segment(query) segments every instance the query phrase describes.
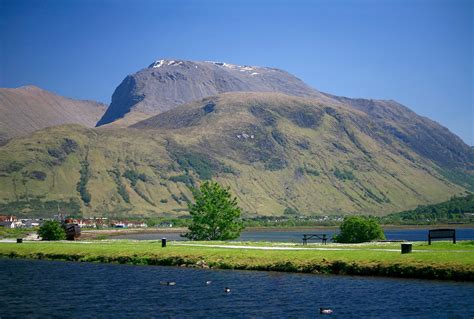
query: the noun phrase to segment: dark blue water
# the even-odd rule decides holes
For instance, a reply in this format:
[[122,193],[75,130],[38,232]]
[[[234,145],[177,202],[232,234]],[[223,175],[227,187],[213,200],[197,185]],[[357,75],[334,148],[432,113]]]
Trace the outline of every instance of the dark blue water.
[[[333,315],[324,317],[349,318],[474,318],[474,284],[468,283],[334,276],[307,275],[282,273],[185,269],[173,267],[138,266],[4,259],[0,259],[0,318],[45,318],[56,317],[79,318],[291,318],[320,318],[319,307],[333,308]],[[159,281],[176,281],[176,286],[162,286]],[[224,287],[231,287],[231,294],[224,293]],[[206,280],[211,280],[213,284],[205,285]]]
[[[301,230],[279,231],[272,230],[264,231],[247,231],[243,232],[237,241],[260,241],[283,242],[289,242],[302,243],[302,234],[308,233],[323,234],[327,234],[329,239],[333,237],[331,236],[339,231],[336,229],[315,229],[311,230]],[[388,240],[427,241],[429,228],[424,229],[385,229],[384,232],[387,239]],[[149,233],[147,234],[131,234],[119,236],[115,236],[112,238],[121,239],[154,240],[165,237],[170,240],[184,240],[178,233]],[[474,228],[458,228],[456,231],[456,236],[458,240],[474,240]]]

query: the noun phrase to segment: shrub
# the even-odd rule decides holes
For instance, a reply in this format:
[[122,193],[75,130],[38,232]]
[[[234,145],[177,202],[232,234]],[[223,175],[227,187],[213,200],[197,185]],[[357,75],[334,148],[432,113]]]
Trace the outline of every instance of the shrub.
[[126,170],[123,175],[123,176],[129,180],[132,187],[135,187],[137,183],[139,180],[145,182],[149,179],[147,177],[145,174],[136,172],[137,171],[130,170]]
[[337,168],[334,171],[334,173],[335,177],[343,181],[348,180],[354,180],[354,176],[352,172],[347,170],[342,170],[342,171]]
[[194,186],[194,181],[192,177],[187,174],[182,174],[184,175],[172,176],[168,179],[173,182],[179,182],[183,183],[189,187],[191,187],[190,188]]
[[33,171],[29,173],[29,177],[36,180],[43,181],[46,179],[47,175],[45,172],[39,171]]
[[285,159],[276,157],[273,157],[271,158],[265,162],[264,166],[266,170],[274,171],[283,169],[284,168],[287,166],[287,163]]
[[346,217],[340,227],[340,233],[333,238],[338,242],[343,243],[359,243],[366,242],[379,239],[385,239],[384,233],[382,229],[376,220],[359,216],[353,216],[349,217]]
[[285,215],[299,215],[299,213],[296,209],[289,207],[285,208],[285,209],[283,213]]
[[89,179],[90,175],[89,168],[89,164],[87,160],[81,161],[80,178],[76,186],[76,190],[80,193],[81,198],[86,205],[90,205],[89,204],[91,200],[91,196],[87,189],[87,183]]
[[126,203],[130,203],[130,198],[125,186],[122,182],[120,178],[120,172],[118,168],[116,167],[112,170],[108,170],[108,172],[113,178],[116,184],[118,193]]
[[62,240],[66,239],[66,234],[64,229],[61,224],[57,221],[53,220],[54,221],[45,221],[40,227],[38,231],[39,236],[44,240],[50,241],[57,240]]

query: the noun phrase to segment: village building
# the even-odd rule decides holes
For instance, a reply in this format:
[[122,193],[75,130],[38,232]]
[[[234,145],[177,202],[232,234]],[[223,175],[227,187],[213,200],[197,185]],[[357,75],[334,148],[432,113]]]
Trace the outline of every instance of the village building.
[[10,215],[0,215],[0,227],[11,228],[18,228],[22,226],[22,222],[17,219],[16,216]]

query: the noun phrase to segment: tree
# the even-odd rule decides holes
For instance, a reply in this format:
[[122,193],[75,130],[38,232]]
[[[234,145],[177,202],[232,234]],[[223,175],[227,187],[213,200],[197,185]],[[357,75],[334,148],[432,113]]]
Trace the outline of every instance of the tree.
[[38,231],[39,236],[44,240],[52,241],[53,240],[62,240],[66,239],[66,233],[60,222],[53,220],[51,221],[45,221],[40,227]]
[[232,198],[229,187],[224,188],[216,182],[206,181],[199,188],[193,190],[194,202],[188,204],[190,214],[192,218],[191,224],[188,228],[189,232],[184,236],[192,240],[228,240],[238,238],[243,228],[243,224],[240,218],[241,214],[241,210],[238,206],[236,197]]
[[385,239],[384,233],[382,229],[375,219],[358,216],[346,217],[343,222],[340,226],[340,233],[334,237],[336,241],[342,243],[357,243],[366,242],[378,239]]

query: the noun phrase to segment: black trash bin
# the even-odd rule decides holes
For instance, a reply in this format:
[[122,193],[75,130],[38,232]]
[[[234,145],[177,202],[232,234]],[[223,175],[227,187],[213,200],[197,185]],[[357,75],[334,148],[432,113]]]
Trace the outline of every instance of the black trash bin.
[[162,247],[166,247],[167,238],[166,240],[166,238],[162,238]]
[[402,243],[401,246],[401,252],[402,254],[411,253],[412,251],[412,243]]

